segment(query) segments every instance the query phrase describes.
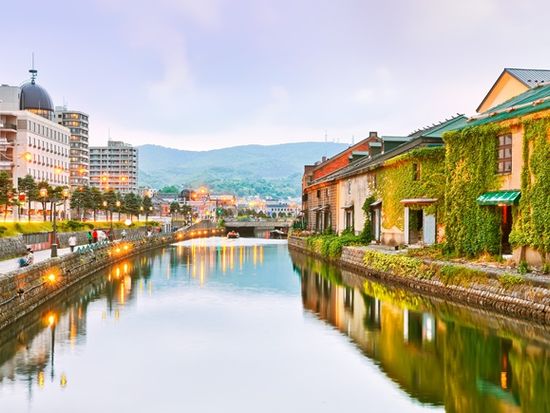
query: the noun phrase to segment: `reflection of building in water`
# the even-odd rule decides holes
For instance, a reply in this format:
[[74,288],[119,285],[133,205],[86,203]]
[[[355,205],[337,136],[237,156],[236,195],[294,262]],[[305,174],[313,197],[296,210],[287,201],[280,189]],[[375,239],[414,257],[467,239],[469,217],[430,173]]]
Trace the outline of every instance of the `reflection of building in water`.
[[307,257],[293,255],[294,269],[301,277],[303,306],[347,335],[366,356],[374,360],[384,373],[410,395],[421,402],[436,405],[444,405],[447,411],[460,412],[528,412],[546,411],[544,406],[550,406],[550,397],[547,387],[550,374],[550,346],[542,347],[517,339],[499,337],[495,332],[480,326],[469,326],[458,324],[449,309],[445,308],[445,319],[421,310],[418,297],[400,290],[368,282],[368,291],[380,291],[383,301],[356,288],[350,288],[342,283],[340,274],[332,267]]

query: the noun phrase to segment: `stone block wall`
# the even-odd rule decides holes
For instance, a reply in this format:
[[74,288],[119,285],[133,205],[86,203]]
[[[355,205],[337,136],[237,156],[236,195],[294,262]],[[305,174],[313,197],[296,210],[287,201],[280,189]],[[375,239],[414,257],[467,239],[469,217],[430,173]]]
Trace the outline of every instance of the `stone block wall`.
[[[387,272],[376,271],[366,266],[363,261],[366,247],[347,246],[342,249],[341,258],[332,261],[337,265],[365,277],[365,281],[369,279],[386,284],[393,285],[423,294],[440,298],[456,303],[464,304],[476,308],[487,309],[508,316],[542,322],[550,325],[550,288],[546,283],[530,281],[514,286],[506,286],[500,283],[499,278],[503,275],[487,271],[487,279],[483,281],[476,281],[463,285],[445,284],[436,278],[422,278],[407,276],[402,276]],[[289,248],[326,260],[325,258],[309,250],[305,239],[291,236],[289,240]],[[442,262],[437,263],[426,261],[426,264],[441,266],[446,264]]]
[[[126,241],[130,248],[125,254],[116,254],[112,252],[113,243],[109,243],[101,246],[94,250],[83,253],[78,252],[47,260],[0,276],[0,329],[10,325],[68,288],[84,279],[90,275],[119,261],[135,255],[179,241],[190,238],[192,233],[197,229],[202,229],[202,236],[210,236],[218,234],[213,223],[201,223],[200,225],[192,226],[185,230],[169,234],[156,234],[151,237],[142,237]],[[53,282],[48,279],[49,275],[55,276]]]

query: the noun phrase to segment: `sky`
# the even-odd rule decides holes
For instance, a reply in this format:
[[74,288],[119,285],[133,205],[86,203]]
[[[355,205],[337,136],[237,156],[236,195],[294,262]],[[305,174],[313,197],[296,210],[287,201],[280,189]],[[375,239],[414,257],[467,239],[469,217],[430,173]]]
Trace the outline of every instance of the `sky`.
[[137,145],[150,143],[190,150],[205,150],[251,143],[262,144],[324,140],[348,142],[367,136],[370,130],[383,135],[403,135],[458,113],[472,114],[504,67],[550,68],[550,26],[547,21],[546,0],[383,0],[77,0],[24,1],[6,0],[2,1],[0,83],[14,85],[26,82],[34,51],[39,84],[46,88],[56,104],[89,113],[91,145],[105,144],[109,136]]

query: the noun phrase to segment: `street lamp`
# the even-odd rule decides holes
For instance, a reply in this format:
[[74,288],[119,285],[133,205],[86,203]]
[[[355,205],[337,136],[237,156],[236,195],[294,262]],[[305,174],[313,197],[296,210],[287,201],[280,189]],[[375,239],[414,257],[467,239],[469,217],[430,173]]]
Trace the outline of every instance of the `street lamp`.
[[118,215],[118,221],[120,221],[120,212],[121,202],[122,201],[118,200],[117,199],[116,204]]
[[[58,205],[57,203],[58,201],[57,195],[54,191],[54,195],[52,201],[52,214],[53,218],[52,225],[52,235],[53,239],[51,245],[51,257],[53,258],[58,256],[58,252],[57,229],[57,225],[56,208]],[[60,192],[63,199],[63,203],[59,204],[62,205],[66,200],[69,196],[69,192],[68,189],[64,189]],[[44,189],[46,194],[47,196],[47,190]]]
[[48,191],[47,188],[42,188],[39,190],[39,194],[42,199],[43,197],[43,220],[46,221],[46,200],[48,195]]

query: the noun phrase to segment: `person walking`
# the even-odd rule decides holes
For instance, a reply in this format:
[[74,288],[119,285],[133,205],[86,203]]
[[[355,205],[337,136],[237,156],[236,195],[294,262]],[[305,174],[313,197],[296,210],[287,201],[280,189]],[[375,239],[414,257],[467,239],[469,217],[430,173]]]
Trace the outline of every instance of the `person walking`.
[[121,238],[124,240],[126,238],[127,234],[126,230],[124,228],[121,233]]
[[73,253],[76,246],[77,242],[77,239],[75,235],[73,234],[69,237],[68,241],[71,253],[72,251]]
[[87,237],[88,244],[92,244],[93,240],[93,236],[91,231],[88,231],[86,235]]
[[93,243],[97,243],[98,239],[98,232],[95,228],[92,233],[92,235]]

